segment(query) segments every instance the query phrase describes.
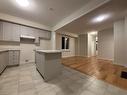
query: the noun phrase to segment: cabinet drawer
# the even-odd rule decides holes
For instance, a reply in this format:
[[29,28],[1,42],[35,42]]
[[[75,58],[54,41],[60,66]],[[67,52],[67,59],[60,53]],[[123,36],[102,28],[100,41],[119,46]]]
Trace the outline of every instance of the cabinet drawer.
[[19,61],[20,57],[19,59],[20,55],[20,51],[9,51],[9,65],[15,65],[19,64]]

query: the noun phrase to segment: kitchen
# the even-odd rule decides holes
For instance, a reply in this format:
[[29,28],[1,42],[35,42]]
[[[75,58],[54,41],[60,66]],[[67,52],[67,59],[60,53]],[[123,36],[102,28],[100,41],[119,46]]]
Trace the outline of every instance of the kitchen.
[[[127,10],[127,0],[0,0],[0,95],[127,95],[127,88],[126,71],[127,73],[126,63],[127,59],[125,57],[127,53],[126,46],[124,42],[127,38],[126,32],[127,30],[127,18],[126,14]],[[124,45],[126,47],[120,47]],[[122,55],[124,51],[125,55]]]

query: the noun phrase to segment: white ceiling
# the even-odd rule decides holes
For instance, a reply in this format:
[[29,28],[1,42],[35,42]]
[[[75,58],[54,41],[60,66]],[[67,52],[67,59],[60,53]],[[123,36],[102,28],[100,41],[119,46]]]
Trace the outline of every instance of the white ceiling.
[[[113,22],[124,17],[126,14],[127,16],[127,0],[111,0],[111,1],[101,6],[85,15],[74,21],[66,25],[60,29],[59,28],[58,32],[61,31],[65,31],[74,33],[79,34],[80,34],[91,31],[99,31],[113,26]],[[111,16],[110,18],[102,22],[98,23],[91,23],[91,20],[96,17],[100,15],[102,15],[103,14],[110,14]]]
[[[20,17],[31,21],[38,22],[38,23],[53,27],[54,26],[63,19],[79,9],[83,6],[84,6],[91,1],[93,0],[29,0],[30,2],[30,6],[27,8],[21,8],[16,2],[16,0],[0,0],[0,13],[3,13],[18,17]],[[50,10],[50,8],[53,8],[53,11]]]

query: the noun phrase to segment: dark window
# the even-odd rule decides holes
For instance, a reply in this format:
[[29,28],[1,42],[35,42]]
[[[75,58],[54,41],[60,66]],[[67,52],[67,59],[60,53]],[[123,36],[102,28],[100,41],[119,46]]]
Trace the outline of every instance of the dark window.
[[65,49],[65,37],[62,37],[62,49]]
[[62,49],[69,49],[69,38],[67,37],[62,37]]

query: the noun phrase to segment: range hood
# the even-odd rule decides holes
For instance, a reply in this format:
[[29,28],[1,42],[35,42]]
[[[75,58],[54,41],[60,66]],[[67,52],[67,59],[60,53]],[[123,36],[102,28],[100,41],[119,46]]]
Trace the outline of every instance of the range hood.
[[28,39],[32,39],[32,40],[36,39],[36,38],[32,36],[22,35],[21,34],[20,38]]

